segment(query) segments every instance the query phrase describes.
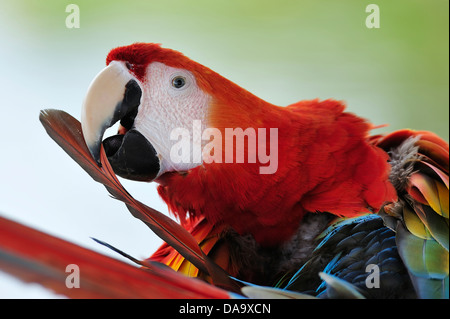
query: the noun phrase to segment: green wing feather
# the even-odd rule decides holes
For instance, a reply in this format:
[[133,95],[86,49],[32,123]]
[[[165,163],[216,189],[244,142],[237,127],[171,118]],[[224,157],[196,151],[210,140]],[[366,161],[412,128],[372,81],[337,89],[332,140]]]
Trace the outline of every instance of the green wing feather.
[[[407,158],[400,169],[411,172],[403,183],[395,183],[399,196],[398,203],[387,206],[379,213],[387,219],[394,218],[398,223],[385,223],[393,226],[396,233],[396,240],[398,251],[410,274],[410,277],[419,298],[449,298],[449,165],[448,144],[430,132],[418,132],[404,130],[381,138],[377,144],[393,155],[406,144],[410,143],[415,153],[413,157]],[[402,161],[397,157],[397,164]]]

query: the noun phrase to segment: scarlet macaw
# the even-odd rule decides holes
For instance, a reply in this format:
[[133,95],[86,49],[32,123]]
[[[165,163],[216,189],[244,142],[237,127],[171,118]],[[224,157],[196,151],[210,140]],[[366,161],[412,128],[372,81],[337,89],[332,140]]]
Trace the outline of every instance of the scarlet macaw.
[[[78,152],[80,132],[70,137],[54,126],[58,121],[74,127],[76,121],[50,111],[41,114],[41,120],[49,133],[73,158],[116,197],[125,202],[134,216],[140,218],[167,242],[146,261],[164,263],[177,271],[233,291],[239,286],[247,286],[241,291],[248,296],[257,296],[385,298],[448,298],[448,144],[431,132],[403,130],[386,135],[370,136],[369,131],[375,126],[346,110],[343,102],[332,100],[302,101],[282,108],[264,101],[206,67],[173,50],[163,48],[157,44],[137,43],[114,49],[107,55],[107,66],[92,82],[84,102],[81,119],[82,134],[88,148]],[[111,187],[112,172],[107,173],[110,165],[115,174],[131,180],[157,182],[159,194],[189,234],[173,225],[161,225],[162,215],[149,217],[142,211],[154,211],[139,204],[118,186]],[[103,140],[105,130],[120,120],[118,134]],[[368,283],[368,276],[374,270],[378,281]],[[201,134],[194,130],[197,123]]]

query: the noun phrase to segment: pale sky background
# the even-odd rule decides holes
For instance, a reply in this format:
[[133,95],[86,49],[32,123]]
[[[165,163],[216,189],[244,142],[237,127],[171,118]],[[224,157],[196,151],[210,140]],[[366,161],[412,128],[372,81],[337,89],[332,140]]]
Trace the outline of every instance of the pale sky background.
[[[211,68],[269,102],[280,105],[287,105],[302,99],[331,98],[346,100],[349,110],[369,119],[375,124],[391,125],[374,133],[404,128],[433,130],[448,141],[449,132],[448,51],[448,0],[354,1],[284,1],[206,1],[66,1],[0,0],[0,83],[3,138],[0,149],[0,215],[119,259],[121,257],[92,241],[90,237],[99,238],[138,258],[146,258],[162,243],[143,223],[132,217],[122,203],[110,198],[103,186],[95,182],[47,136],[38,119],[39,111],[45,108],[60,108],[79,119],[81,106],[87,87],[93,78],[104,66],[107,53],[112,48],[137,42],[157,42],[182,52],[191,58]],[[0,298],[54,298],[54,293],[31,284],[25,284],[0,271]],[[125,187],[134,197],[167,214],[166,206],[156,193],[156,184],[124,182]],[[365,6],[375,2],[380,8],[380,29],[367,29]],[[65,7],[72,2],[80,7],[80,29],[67,29]]]

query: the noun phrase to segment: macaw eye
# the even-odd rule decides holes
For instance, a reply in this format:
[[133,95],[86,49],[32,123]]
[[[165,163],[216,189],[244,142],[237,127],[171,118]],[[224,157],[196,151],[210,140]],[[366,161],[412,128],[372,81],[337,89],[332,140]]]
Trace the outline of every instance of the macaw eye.
[[186,79],[184,77],[180,76],[177,76],[172,79],[172,85],[173,87],[179,89],[177,88],[182,88],[186,83]]
[[130,63],[129,62],[125,62],[125,64],[128,70],[133,70],[133,65]]

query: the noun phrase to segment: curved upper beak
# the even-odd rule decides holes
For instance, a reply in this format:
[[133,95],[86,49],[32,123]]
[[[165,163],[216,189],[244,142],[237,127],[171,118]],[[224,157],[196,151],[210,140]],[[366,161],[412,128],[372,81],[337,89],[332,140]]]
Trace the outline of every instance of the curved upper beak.
[[100,165],[100,153],[104,132],[119,120],[126,131],[125,134],[119,134],[106,139],[103,143],[109,161],[116,174],[125,178],[136,180],[147,181],[153,180],[159,170],[159,161],[155,150],[148,140],[132,126],[142,99],[142,90],[137,80],[128,70],[123,62],[113,61],[96,76],[90,85],[82,107],[81,121],[82,131],[87,146],[95,160]]
[[[142,93],[135,80],[121,62],[113,61],[94,78],[90,85],[82,107],[81,121],[83,136],[90,151],[96,161],[100,164],[100,147],[105,130],[112,126],[124,115],[133,109],[138,107]],[[127,92],[126,85],[135,87],[133,94]],[[128,94],[128,99],[125,98]]]

